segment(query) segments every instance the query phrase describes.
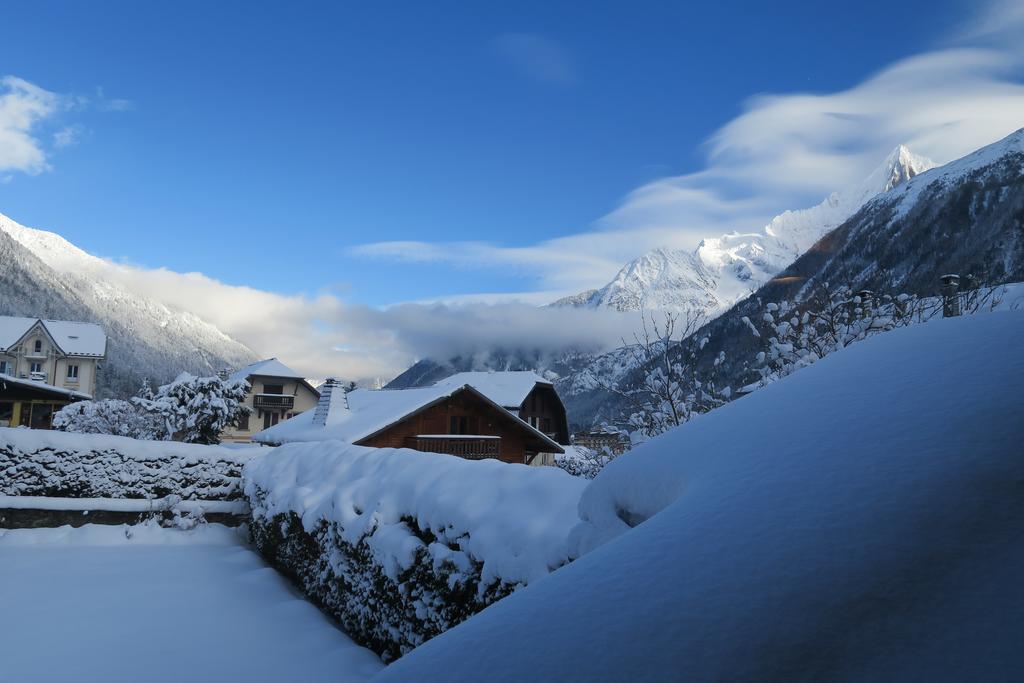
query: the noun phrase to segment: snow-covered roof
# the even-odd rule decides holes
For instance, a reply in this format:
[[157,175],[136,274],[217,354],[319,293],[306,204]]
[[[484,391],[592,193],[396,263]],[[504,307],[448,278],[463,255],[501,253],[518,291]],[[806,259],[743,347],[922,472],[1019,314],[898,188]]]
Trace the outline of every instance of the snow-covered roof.
[[256,362],[242,368],[230,375],[230,379],[235,380],[245,380],[249,377],[255,375],[285,378],[292,379],[304,379],[303,375],[293,370],[275,358],[271,358]]
[[0,316],[0,349],[5,350],[16,344],[37,322],[42,325],[61,351],[68,355],[102,357],[106,354],[106,335],[102,327],[95,323],[49,320],[28,317]]
[[[362,388],[346,393],[339,390],[330,397],[331,403],[324,426],[313,424],[314,410],[310,410],[254,435],[253,439],[260,442],[277,444],[295,442],[338,440],[350,443],[356,443],[413,414],[468,387],[465,383],[457,386],[439,385],[419,388],[370,390]],[[562,448],[544,434],[516,416],[478,389],[477,392],[541,439],[549,443],[555,453]],[[347,398],[347,409],[343,404]]]
[[49,384],[39,381],[24,378],[20,378],[6,374],[0,374],[0,388],[5,388],[4,385],[11,384],[28,387],[33,389],[63,395],[70,398],[87,400],[93,398],[89,394]]
[[531,371],[509,371],[507,372],[468,372],[458,373],[435,383],[433,387],[451,390],[467,385],[471,386],[495,403],[506,408],[518,409],[537,384],[552,386],[551,382]]

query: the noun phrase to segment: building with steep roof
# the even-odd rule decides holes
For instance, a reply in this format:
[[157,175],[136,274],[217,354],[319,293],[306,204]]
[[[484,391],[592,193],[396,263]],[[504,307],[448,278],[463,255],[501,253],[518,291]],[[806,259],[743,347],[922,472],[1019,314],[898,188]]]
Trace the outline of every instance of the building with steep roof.
[[106,357],[107,337],[101,326],[93,323],[49,320],[27,317],[0,316],[0,426],[22,426],[45,429],[50,428],[53,413],[73,401],[91,398],[95,393],[98,373]]
[[263,431],[315,407],[321,393],[301,375],[274,357],[251,364],[236,371],[228,377],[232,379],[246,380],[251,388],[244,403],[252,410],[249,414],[242,417],[238,423],[227,429],[221,435],[222,440],[236,442],[247,442],[253,440],[253,436]]
[[274,445],[291,442],[333,440],[373,447],[409,448],[422,451],[450,454],[470,459],[496,458],[506,462],[530,464],[551,464],[554,455],[565,452],[561,444],[568,444],[565,411],[551,383],[532,373],[460,373],[428,387],[378,390],[358,389],[346,392],[330,380],[322,389],[321,398],[316,408],[256,435],[253,440]]

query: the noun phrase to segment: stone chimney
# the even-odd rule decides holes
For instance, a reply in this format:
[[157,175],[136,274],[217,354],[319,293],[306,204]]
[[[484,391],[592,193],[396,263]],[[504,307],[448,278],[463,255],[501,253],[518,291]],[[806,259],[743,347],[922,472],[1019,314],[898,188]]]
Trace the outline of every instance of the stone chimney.
[[960,277],[956,274],[949,274],[941,276],[943,305],[943,317],[955,317],[961,315],[959,291]]
[[335,378],[328,378],[320,388],[320,397],[314,412],[312,423],[317,426],[325,426],[327,421],[328,416],[332,408],[332,397],[335,389],[339,390],[341,397],[339,403],[343,405],[334,406],[334,410],[348,410],[347,397]]

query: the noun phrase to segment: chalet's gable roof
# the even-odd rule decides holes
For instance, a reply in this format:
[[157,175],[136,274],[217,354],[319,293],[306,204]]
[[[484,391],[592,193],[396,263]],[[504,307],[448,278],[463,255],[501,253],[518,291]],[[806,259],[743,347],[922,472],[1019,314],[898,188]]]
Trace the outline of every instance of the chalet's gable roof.
[[538,384],[552,386],[551,382],[531,371],[508,371],[504,372],[468,372],[458,373],[435,383],[433,387],[449,390],[468,385],[474,388],[495,403],[506,408],[519,409],[529,394]]
[[253,363],[238,370],[230,375],[230,379],[235,380],[239,379],[244,380],[251,376],[264,376],[304,380],[304,376],[291,369],[276,358],[271,358]]
[[49,320],[37,318],[8,316],[0,316],[0,350],[7,350],[16,345],[37,325],[41,326],[60,352],[70,356],[103,357],[106,353],[107,337],[102,327],[94,323]]
[[561,447],[547,436],[473,387],[465,384],[454,388],[436,385],[422,388],[382,390],[357,389],[345,394],[339,386],[331,396],[324,425],[315,424],[313,420],[316,410],[310,410],[254,435],[254,440],[266,443],[279,443],[309,441],[338,440],[350,443],[358,443],[411,416],[460,392],[468,391],[550,446],[553,452],[561,452]]

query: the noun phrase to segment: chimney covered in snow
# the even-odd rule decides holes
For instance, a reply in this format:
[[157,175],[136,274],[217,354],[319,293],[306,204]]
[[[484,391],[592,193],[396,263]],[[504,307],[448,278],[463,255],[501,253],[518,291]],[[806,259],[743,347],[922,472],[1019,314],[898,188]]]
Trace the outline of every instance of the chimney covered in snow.
[[[312,423],[318,426],[325,426],[331,408],[332,396],[333,392],[338,386],[337,380],[333,378],[328,378],[320,388],[320,396],[314,412]],[[342,389],[342,398],[347,403],[347,397],[344,396],[344,392]]]
[[942,286],[943,308],[943,317],[955,317],[960,315],[959,275],[955,274],[948,274],[941,277]]

